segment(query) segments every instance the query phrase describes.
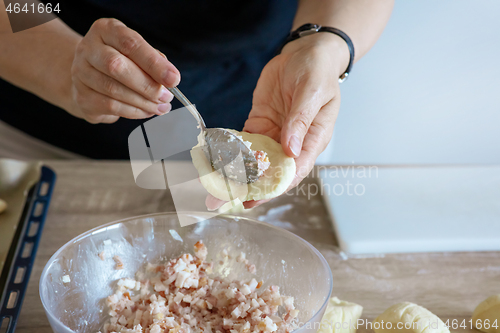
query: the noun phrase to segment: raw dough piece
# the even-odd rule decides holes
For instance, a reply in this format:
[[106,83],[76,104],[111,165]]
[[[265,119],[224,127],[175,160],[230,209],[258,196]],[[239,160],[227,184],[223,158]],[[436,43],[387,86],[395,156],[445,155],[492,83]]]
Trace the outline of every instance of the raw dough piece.
[[4,200],[0,199],[0,214],[5,211],[7,207],[7,203]]
[[336,297],[332,297],[329,301],[327,308],[321,322],[320,328],[316,333],[356,333],[357,321],[361,316],[363,309],[363,307],[357,304],[340,300]]
[[[449,330],[441,319],[428,310],[416,304],[408,302],[402,302],[394,305],[390,307],[377,317],[373,323],[373,328],[376,333],[397,332],[420,333],[449,333]],[[389,325],[393,328],[388,327]]]
[[[267,153],[270,162],[270,166],[256,182],[248,184],[243,184],[232,180],[228,180],[230,185],[231,193],[234,199],[238,199],[242,201],[266,199],[270,199],[278,196],[285,192],[291,183],[295,176],[296,167],[294,159],[286,155],[283,150],[281,145],[272,139],[266,136],[258,134],[253,134],[231,130],[233,133],[242,137],[244,141],[252,142],[251,149],[255,151],[263,151]],[[199,142],[191,151],[192,160],[200,176],[200,181],[207,191],[215,197],[221,200],[229,201],[230,197],[227,189],[225,180],[221,173],[217,171],[213,171],[212,166],[201,149],[195,149],[203,145]]]
[[[477,306],[473,313],[472,320],[474,325],[478,330],[489,333],[500,333],[500,294],[489,297]],[[485,322],[486,326],[489,328],[485,328]]]
[[231,201],[226,202],[225,204],[218,209],[218,213],[223,214],[223,213],[228,214],[237,214],[241,213],[245,211],[249,211],[252,209],[246,209],[240,199],[237,198],[231,202]]

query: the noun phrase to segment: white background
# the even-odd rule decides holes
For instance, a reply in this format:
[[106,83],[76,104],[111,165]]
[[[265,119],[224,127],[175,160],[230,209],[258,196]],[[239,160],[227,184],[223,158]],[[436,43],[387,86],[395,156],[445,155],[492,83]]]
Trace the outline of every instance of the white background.
[[326,151],[318,159],[318,164],[371,164],[500,163],[500,1],[494,0],[398,0],[395,6],[393,14],[383,35],[371,51],[355,65],[349,79],[341,85],[342,95],[342,104],[333,139]]

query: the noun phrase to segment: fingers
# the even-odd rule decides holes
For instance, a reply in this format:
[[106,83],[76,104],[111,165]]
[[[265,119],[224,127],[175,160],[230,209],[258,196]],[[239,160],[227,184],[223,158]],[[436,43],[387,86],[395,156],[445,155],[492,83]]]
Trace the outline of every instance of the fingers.
[[155,114],[144,111],[137,107],[130,105],[109,97],[90,88],[80,81],[75,81],[74,83],[76,91],[74,98],[84,112],[86,120],[92,123],[108,123],[115,122],[119,117],[123,117],[131,119],[142,119],[149,118]]
[[207,210],[212,211],[219,209],[220,207],[224,205],[227,201],[219,200],[221,199],[216,198],[210,194],[208,194],[206,198],[205,205],[206,203]]
[[136,32],[126,27],[122,22],[115,20],[106,20],[103,29],[104,33],[100,34],[104,43],[112,47],[130,59],[145,72],[158,83],[167,87],[174,87],[178,85],[180,81],[180,74],[174,65],[169,62],[166,58],[161,55]]
[[97,70],[119,82],[152,102],[160,103],[164,103],[171,100],[172,95],[167,89],[155,81],[132,61],[116,50],[109,46],[104,45],[103,47],[96,49],[93,53],[88,56],[88,63]]
[[95,22],[89,31],[77,46],[71,71],[73,83],[74,94],[71,108],[74,114],[93,123],[102,122],[115,122],[118,116],[133,119],[141,119],[164,114],[170,110],[173,96],[164,86],[178,85],[180,78],[179,71],[162,55],[153,48],[137,33],[115,19],[100,19]]
[[80,81],[93,90],[129,105],[140,109],[148,113],[161,115],[171,110],[171,106],[169,103],[173,99],[173,95],[169,91],[164,100],[159,104],[152,102],[121,83],[97,70],[87,63],[83,67],[79,76]]
[[314,89],[318,85],[305,81],[296,87],[292,102],[291,109],[283,125],[281,136],[281,143],[286,154],[291,157],[297,157],[300,155],[302,148],[302,144],[311,124],[315,118],[319,110],[325,103],[322,97],[322,92],[320,88]]
[[331,139],[340,104],[339,99],[334,99],[321,108],[311,125],[303,142],[302,149],[299,157],[295,159],[296,167],[296,175],[289,188],[290,189],[298,185],[310,172],[314,166],[317,158],[324,150],[327,146]]
[[[333,130],[340,106],[340,101],[338,98],[334,98],[319,110],[316,116],[310,125],[307,134],[304,139],[299,156],[295,158],[296,170],[295,176],[287,190],[288,191],[297,186],[303,179],[307,177],[314,166],[316,160],[320,153],[324,151],[330,140],[333,133]],[[273,199],[269,199],[268,200],[246,201],[243,204],[246,209],[256,207]]]

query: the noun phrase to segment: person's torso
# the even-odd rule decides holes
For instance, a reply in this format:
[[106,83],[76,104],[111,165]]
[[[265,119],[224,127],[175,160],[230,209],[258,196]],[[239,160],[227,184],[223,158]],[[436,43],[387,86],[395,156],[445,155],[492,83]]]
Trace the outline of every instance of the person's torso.
[[[61,12],[61,17],[71,26],[73,22],[80,20],[92,21],[104,15],[115,17],[139,32],[155,47],[165,50],[168,57],[177,62],[223,61],[237,55],[252,53],[259,54],[275,51],[286,37],[290,30],[297,6],[297,0],[249,0],[243,1],[223,0],[63,0],[61,7],[69,9],[69,16]],[[92,12],[81,8],[89,6],[93,7]]]
[[[60,0],[60,18],[78,33],[85,35],[95,20],[105,17],[112,17],[123,21],[126,25],[140,33],[150,44],[159,49],[180,69],[182,78],[180,88],[199,109],[208,127],[225,127],[241,130],[252,105],[252,94],[262,69],[273,56],[290,30],[297,6],[296,0],[140,0]],[[94,125],[78,119],[30,94],[0,80],[0,100],[7,111],[0,113],[1,119],[35,137],[76,153],[95,158],[128,158],[127,142],[130,132],[145,120],[121,119],[113,124]],[[174,100],[173,109],[181,106]]]

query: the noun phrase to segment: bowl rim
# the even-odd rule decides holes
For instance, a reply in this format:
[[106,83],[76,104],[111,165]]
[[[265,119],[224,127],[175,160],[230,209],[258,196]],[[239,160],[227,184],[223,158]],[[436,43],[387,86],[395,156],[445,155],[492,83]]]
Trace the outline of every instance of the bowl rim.
[[42,282],[45,282],[48,270],[56,258],[67,246],[87,237],[96,231],[114,225],[120,224],[134,220],[149,218],[157,216],[174,215],[195,215],[210,216],[206,219],[219,216],[233,219],[244,220],[277,230],[283,232],[304,243],[315,253],[323,264],[327,269],[329,280],[329,292],[324,302],[316,312],[301,326],[291,332],[298,332],[310,322],[327,306],[333,290],[333,275],[330,266],[322,254],[310,243],[301,237],[287,230],[259,220],[235,215],[213,213],[209,212],[183,211],[177,212],[163,212],[134,216],[106,223],[91,229],[71,239],[58,249],[49,259],[45,265],[40,276],[38,287],[39,287],[39,296],[46,315],[51,322],[54,322],[71,332],[75,332],[64,324],[49,311],[42,296]]

